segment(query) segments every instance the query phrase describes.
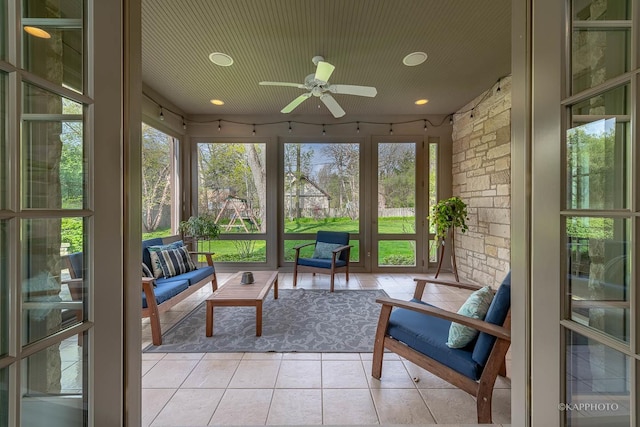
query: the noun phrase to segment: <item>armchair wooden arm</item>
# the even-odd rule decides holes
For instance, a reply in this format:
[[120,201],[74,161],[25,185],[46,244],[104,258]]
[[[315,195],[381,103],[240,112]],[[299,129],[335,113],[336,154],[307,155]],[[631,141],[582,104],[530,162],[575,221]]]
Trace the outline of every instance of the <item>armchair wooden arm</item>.
[[293,249],[298,250],[304,247],[305,247],[317,244],[315,243],[317,242],[307,242],[309,243],[300,244],[293,247]]
[[212,252],[203,252],[193,251],[189,251],[190,256],[191,255],[195,255],[196,257],[199,255],[204,255],[206,259],[208,265],[212,267],[214,266],[212,256],[216,253]]
[[337,254],[343,251],[344,250],[349,250],[354,246],[350,245],[343,245],[345,246],[341,246],[331,251],[336,254]]
[[482,286],[475,284],[468,283],[458,282],[451,280],[435,279],[431,277],[418,277],[413,279],[416,283],[416,288],[414,294],[414,298],[421,299],[426,285],[428,283],[447,286],[455,287],[461,289],[476,291],[482,288]]

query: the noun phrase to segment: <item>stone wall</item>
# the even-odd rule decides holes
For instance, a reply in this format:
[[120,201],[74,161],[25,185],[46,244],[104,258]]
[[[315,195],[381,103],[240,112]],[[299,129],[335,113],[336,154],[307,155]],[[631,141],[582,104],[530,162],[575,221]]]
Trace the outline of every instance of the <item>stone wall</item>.
[[511,105],[511,76],[503,79],[454,114],[452,158],[452,193],[467,203],[469,218],[467,222],[469,229],[466,233],[456,232],[456,257],[460,280],[490,285],[497,287],[510,269],[510,212],[511,190],[510,181]]

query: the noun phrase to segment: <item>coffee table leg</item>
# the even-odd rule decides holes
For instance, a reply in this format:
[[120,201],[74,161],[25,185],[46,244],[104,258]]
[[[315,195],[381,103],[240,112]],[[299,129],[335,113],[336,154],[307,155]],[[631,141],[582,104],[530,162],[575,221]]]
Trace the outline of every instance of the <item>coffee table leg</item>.
[[213,334],[213,312],[214,308],[212,303],[208,300],[206,303],[206,336],[210,338]]
[[261,336],[262,332],[262,302],[261,300],[256,302],[256,336]]
[[274,299],[278,299],[278,281],[277,276],[274,282]]

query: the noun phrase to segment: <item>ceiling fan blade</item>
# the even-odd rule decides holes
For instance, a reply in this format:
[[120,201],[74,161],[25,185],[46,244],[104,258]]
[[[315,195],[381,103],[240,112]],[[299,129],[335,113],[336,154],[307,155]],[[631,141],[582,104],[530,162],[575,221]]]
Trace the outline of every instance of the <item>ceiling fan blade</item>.
[[327,62],[323,61],[319,61],[317,65],[317,69],[315,75],[315,80],[321,81],[326,83],[329,79],[335,68],[335,66]]
[[258,83],[260,84],[258,85],[273,86],[280,86],[295,87],[303,89],[307,89],[306,88],[303,84],[296,83],[282,82],[275,82],[263,81]]
[[292,111],[305,100],[311,96],[311,93],[306,93],[301,95],[296,98],[281,110],[281,113],[289,113]]
[[322,101],[332,114],[336,118],[342,117],[346,114],[345,112],[333,97],[329,94],[324,93],[321,97],[320,95],[320,100]]
[[377,93],[376,87],[362,86],[354,85],[334,84],[336,85],[331,85],[327,88],[331,93],[340,94],[345,94],[362,96],[371,97],[375,97]]

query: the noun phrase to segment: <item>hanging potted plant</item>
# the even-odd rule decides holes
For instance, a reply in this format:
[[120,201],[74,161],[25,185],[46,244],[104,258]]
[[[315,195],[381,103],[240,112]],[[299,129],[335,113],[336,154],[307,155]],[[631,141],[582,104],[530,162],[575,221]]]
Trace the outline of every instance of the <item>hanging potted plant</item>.
[[439,242],[440,255],[437,269],[435,277],[437,277],[441,269],[444,256],[446,239],[448,232],[451,236],[451,258],[452,268],[456,281],[459,281],[457,270],[455,251],[455,228],[458,227],[463,233],[467,231],[466,219],[468,219],[467,206],[459,197],[452,197],[450,198],[441,200],[433,206],[429,219],[434,226],[435,230],[436,238]]
[[191,238],[194,250],[197,250],[197,242],[200,240],[214,240],[220,235],[220,229],[214,217],[210,215],[204,215],[200,216],[191,216],[188,220],[179,222],[179,230],[184,238]]

